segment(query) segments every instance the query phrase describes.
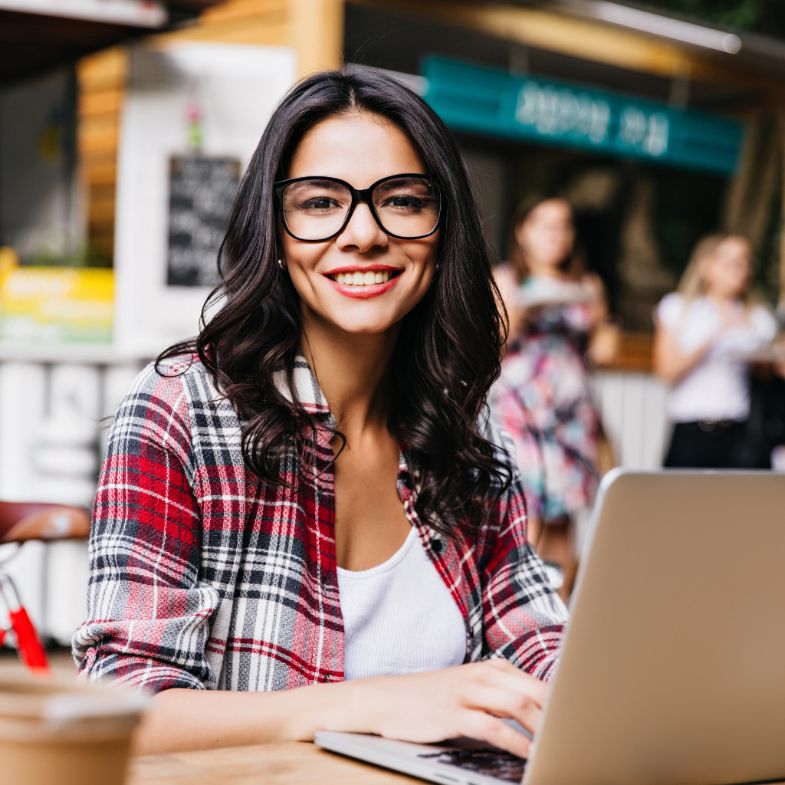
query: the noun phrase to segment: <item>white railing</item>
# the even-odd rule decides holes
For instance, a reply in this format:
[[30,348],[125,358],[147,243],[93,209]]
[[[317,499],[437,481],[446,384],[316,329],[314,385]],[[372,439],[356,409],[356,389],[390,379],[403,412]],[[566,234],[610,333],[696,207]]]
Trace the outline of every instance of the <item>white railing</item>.
[[[108,428],[106,417],[114,412],[132,380],[144,363],[143,359],[119,359],[115,353],[73,349],[57,350],[13,349],[0,350],[0,499],[43,501],[89,506],[92,501],[100,456],[103,452]],[[83,618],[87,576],[85,543],[65,542],[51,544],[27,543],[5,567],[15,579],[28,610],[41,631],[61,643],[68,643],[74,627]],[[0,561],[11,555],[16,546],[0,546]]]
[[633,469],[656,469],[660,467],[669,430],[665,409],[666,386],[652,375],[643,373],[606,371],[595,374],[593,381],[594,393],[606,432],[613,448],[618,465]]

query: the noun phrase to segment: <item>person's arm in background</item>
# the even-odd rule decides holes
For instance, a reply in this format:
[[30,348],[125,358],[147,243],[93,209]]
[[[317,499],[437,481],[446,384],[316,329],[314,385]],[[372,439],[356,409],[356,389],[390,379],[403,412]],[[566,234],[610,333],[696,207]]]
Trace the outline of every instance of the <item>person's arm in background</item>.
[[593,366],[598,367],[611,365],[617,358],[620,352],[621,336],[620,328],[610,317],[605,287],[600,277],[594,273],[589,273],[583,276],[581,283],[590,294],[588,331],[589,337],[587,354]]
[[680,295],[675,293],[666,296],[657,307],[654,317],[655,329],[653,351],[653,364],[655,374],[670,384],[674,384],[702,363],[727,325],[722,325],[704,340],[689,351],[684,351],[679,344],[679,328],[686,318],[685,313],[687,306]]
[[663,380],[672,384],[677,382],[703,361],[713,345],[715,338],[713,337],[701,344],[690,352],[685,353],[679,348],[676,334],[658,321],[655,327],[653,354],[654,368],[655,373]]
[[589,301],[590,309],[590,331],[605,323],[608,318],[608,307],[606,294],[604,284],[598,275],[594,273],[588,273],[581,277],[581,283],[589,293],[590,297]]

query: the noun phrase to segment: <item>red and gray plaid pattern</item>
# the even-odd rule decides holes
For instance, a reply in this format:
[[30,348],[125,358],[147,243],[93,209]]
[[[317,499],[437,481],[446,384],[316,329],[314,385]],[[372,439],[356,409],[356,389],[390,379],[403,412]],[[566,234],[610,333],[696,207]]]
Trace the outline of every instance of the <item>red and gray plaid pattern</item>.
[[[163,377],[150,366],[141,373],[120,407],[113,426],[95,500],[90,549],[88,617],[74,635],[74,655],[83,674],[161,690],[174,687],[267,691],[343,679],[344,643],[334,539],[334,474],[329,427],[333,419],[305,359],[299,358],[295,372],[296,395],[305,407],[325,422],[313,447],[308,479],[299,477],[294,451],[285,463],[289,487],[267,487],[245,468],[241,452],[241,424],[231,404],[217,392],[199,360],[169,360]],[[542,680],[551,676],[567,613],[550,588],[540,562],[527,543],[523,492],[517,480],[494,506],[494,515],[478,537],[448,540],[419,519],[414,508],[415,481],[402,454],[397,489],[406,512],[465,619],[467,645],[466,662],[494,656],[506,658]]]

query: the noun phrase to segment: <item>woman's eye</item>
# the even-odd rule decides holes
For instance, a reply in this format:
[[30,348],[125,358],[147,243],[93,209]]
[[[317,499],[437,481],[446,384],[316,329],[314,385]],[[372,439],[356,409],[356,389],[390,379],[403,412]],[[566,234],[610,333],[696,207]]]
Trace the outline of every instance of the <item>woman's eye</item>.
[[317,196],[306,199],[299,205],[299,209],[304,210],[324,211],[339,208],[340,206],[336,200],[327,196]]
[[393,208],[411,211],[420,211],[424,209],[426,205],[426,200],[418,197],[406,195],[396,195],[386,198],[381,205],[382,208]]

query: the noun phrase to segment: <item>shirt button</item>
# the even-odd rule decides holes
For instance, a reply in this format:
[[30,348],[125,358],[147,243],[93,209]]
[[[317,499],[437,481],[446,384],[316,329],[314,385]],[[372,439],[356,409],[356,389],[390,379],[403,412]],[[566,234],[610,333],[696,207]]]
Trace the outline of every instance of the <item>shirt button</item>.
[[441,539],[435,538],[430,543],[432,549],[436,554],[440,554],[443,549],[443,543]]

